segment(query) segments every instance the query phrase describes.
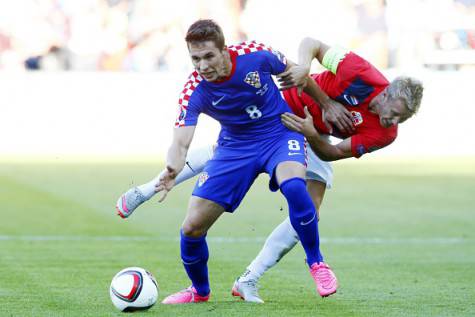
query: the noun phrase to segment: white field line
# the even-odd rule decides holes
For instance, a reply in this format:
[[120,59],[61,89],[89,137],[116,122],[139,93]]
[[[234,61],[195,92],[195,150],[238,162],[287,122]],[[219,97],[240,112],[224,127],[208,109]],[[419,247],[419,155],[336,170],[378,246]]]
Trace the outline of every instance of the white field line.
[[[475,243],[475,239],[465,238],[443,237],[415,238],[391,238],[369,237],[335,237],[333,238],[321,238],[320,241],[323,244],[338,244],[342,245],[353,244],[373,244],[377,245],[400,244],[434,244],[438,245],[447,244],[470,244]],[[155,241],[174,242],[180,241],[178,237],[161,237],[139,236],[96,236],[74,235],[0,235],[0,242],[5,241],[30,241],[34,242],[65,241],[109,241],[138,242],[151,242]],[[247,238],[231,237],[222,237],[216,236],[207,238],[208,242],[225,244],[236,243],[257,243],[261,244],[265,241],[266,237],[251,237]]]

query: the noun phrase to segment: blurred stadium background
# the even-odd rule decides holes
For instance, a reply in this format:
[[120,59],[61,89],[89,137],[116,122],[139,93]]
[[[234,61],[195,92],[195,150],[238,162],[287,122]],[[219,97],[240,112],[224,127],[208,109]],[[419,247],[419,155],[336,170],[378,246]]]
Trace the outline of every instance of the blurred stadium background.
[[[263,307],[235,303],[228,293],[233,280],[256,254],[268,233],[285,217],[285,205],[281,197],[272,199],[263,178],[256,183],[236,215],[223,217],[210,234],[210,245],[213,255],[210,266],[214,295],[213,303],[192,308],[155,306],[150,313],[179,316],[311,316],[475,316],[475,208],[475,107],[473,94],[475,81],[475,0],[172,0],[0,0],[0,293],[0,316],[115,316],[107,291],[111,277],[123,267],[137,265],[146,267],[156,274],[162,289],[160,298],[184,286],[187,280],[180,265],[177,236],[192,182],[175,189],[163,206],[151,202],[126,222],[113,215],[116,198],[131,185],[147,181],[162,168],[165,153],[170,142],[179,92],[191,67],[183,37],[188,26],[197,18],[212,18],[222,25],[229,44],[253,38],[273,46],[295,61],[299,39],[309,36],[353,49],[381,69],[390,79],[404,73],[424,80],[425,90],[420,113],[399,127],[399,136],[393,145],[359,159],[335,163],[335,184],[323,203],[321,230],[325,253],[343,285],[336,296],[324,301],[317,299],[302,260],[304,254],[298,247],[264,278],[261,294],[267,302]],[[219,126],[209,118],[201,117],[193,147],[215,141]]]
[[[90,156],[155,155],[160,158],[166,150],[171,134],[178,93],[191,67],[183,37],[188,26],[198,18],[211,17],[222,25],[229,43],[252,39],[268,43],[296,61],[298,42],[306,35],[353,49],[379,67],[390,78],[402,74],[408,74],[423,79],[426,89],[420,114],[401,127],[399,139],[388,149],[381,150],[377,155],[422,156],[475,155],[475,132],[470,127],[475,114],[472,92],[475,79],[475,1],[465,0],[365,0],[305,1],[231,0],[167,1],[145,0],[22,0],[18,1],[0,1],[0,83],[2,90],[0,133],[11,137],[0,139],[0,153],[11,156],[26,155],[62,158],[80,155]],[[199,128],[195,144],[208,143],[215,138],[219,127],[210,121],[204,130]]]

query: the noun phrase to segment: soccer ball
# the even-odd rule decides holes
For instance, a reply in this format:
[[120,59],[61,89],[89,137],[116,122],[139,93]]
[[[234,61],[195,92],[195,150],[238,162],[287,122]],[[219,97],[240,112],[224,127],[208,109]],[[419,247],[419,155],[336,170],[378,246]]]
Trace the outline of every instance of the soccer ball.
[[152,274],[144,269],[139,267],[129,267],[119,271],[113,278],[110,287],[110,295],[112,302],[117,309],[124,312],[128,312],[148,309],[154,305],[157,301],[159,288],[156,280]]

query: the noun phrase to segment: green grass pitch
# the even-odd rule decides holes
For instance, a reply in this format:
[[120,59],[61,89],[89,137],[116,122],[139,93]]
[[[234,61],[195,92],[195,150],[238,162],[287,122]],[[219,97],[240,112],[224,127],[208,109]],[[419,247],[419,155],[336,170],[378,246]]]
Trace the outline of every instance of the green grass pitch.
[[[451,316],[475,316],[475,159],[385,160],[366,158],[359,161],[340,162],[334,165],[335,175],[334,188],[328,191],[321,209],[320,233],[322,251],[339,278],[340,286],[337,294],[325,299],[318,297],[304,262],[304,254],[300,244],[262,278],[260,293],[266,303],[262,305],[244,303],[229,294],[234,280],[258,252],[265,238],[286,215],[287,207],[280,194],[268,192],[266,175],[258,179],[240,207],[233,215],[225,214],[209,232],[211,298],[208,303],[173,307],[157,304],[148,311],[132,314],[136,316]],[[129,219],[124,221],[115,215],[115,201],[130,185],[145,182],[162,168],[148,161],[67,163],[66,162],[0,162],[0,316],[123,316],[110,303],[108,288],[112,276],[126,266],[140,266],[152,271],[160,285],[159,301],[169,294],[187,286],[189,282],[180,262],[178,236],[194,181],[175,188],[164,203],[158,205],[157,198],[143,206]]]

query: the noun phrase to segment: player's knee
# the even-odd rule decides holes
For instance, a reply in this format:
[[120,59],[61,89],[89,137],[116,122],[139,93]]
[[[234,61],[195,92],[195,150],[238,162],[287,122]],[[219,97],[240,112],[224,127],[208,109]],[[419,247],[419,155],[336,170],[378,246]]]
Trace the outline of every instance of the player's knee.
[[198,238],[203,236],[206,234],[206,230],[195,225],[190,223],[184,223],[182,226],[182,231],[184,236],[189,237]]

